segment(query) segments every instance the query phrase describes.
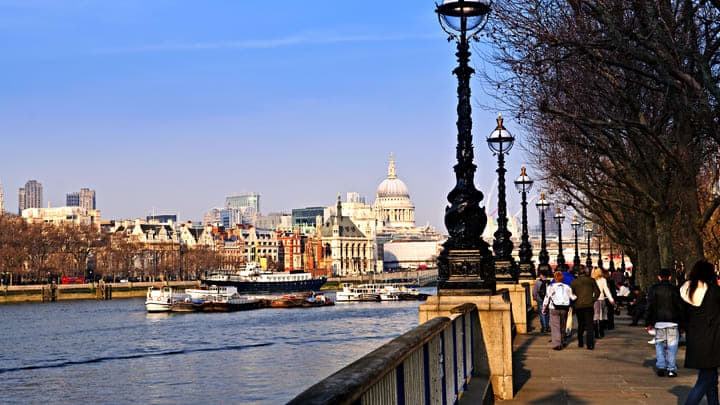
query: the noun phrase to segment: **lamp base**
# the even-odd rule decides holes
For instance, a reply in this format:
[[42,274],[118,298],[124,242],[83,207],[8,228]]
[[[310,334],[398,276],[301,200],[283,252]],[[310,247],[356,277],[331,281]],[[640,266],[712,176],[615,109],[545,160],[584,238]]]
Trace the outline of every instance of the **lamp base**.
[[495,277],[498,283],[514,284],[518,283],[518,277],[519,269],[517,264],[512,260],[505,260],[495,261]]
[[495,293],[495,272],[492,263],[492,258],[488,256],[484,256],[481,250],[450,250],[446,255],[442,255],[438,260],[439,274],[449,274],[448,280],[438,280],[438,295],[491,295]]
[[522,280],[533,280],[536,278],[534,266],[532,263],[520,263],[519,266],[519,279]]

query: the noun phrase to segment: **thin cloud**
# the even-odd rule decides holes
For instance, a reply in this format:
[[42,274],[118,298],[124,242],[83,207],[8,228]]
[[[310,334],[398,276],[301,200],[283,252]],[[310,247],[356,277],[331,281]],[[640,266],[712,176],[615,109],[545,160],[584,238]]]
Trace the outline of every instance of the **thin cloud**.
[[94,53],[103,53],[107,54],[120,53],[137,53],[160,52],[191,51],[222,50],[265,49],[301,45],[319,45],[358,42],[371,42],[438,39],[438,34],[419,34],[417,35],[361,35],[339,36],[313,36],[301,35],[272,39],[261,39],[234,41],[203,42],[191,43],[170,43],[119,48],[103,49],[94,51]]

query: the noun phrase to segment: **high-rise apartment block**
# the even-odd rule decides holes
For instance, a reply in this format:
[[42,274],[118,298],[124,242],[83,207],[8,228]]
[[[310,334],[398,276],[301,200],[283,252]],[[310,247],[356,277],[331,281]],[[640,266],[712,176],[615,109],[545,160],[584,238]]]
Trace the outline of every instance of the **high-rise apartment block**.
[[226,196],[226,207],[231,208],[238,208],[243,209],[248,207],[254,209],[253,215],[261,215],[260,206],[260,199],[261,195],[258,193],[240,193]]
[[18,208],[18,214],[22,216],[22,211],[28,208],[38,208],[42,207],[42,202],[43,198],[42,191],[42,184],[35,180],[31,180],[26,183],[24,188],[19,188],[18,201],[19,201]]
[[80,207],[84,208],[88,210],[96,210],[96,192],[87,188],[82,188],[80,192],[76,192],[70,193],[66,195],[66,206],[73,207]]

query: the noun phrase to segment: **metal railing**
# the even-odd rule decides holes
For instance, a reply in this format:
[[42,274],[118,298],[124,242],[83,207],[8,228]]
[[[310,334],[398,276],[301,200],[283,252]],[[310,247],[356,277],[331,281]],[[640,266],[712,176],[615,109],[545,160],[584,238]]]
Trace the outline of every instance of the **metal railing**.
[[[453,308],[449,317],[437,317],[413,329],[374,351],[306,390],[288,403],[293,405],[368,404],[455,404],[466,389],[470,378],[477,375],[477,370],[487,370],[487,359],[481,357],[485,355],[477,307],[473,304],[466,304]],[[492,399],[492,391],[485,387],[489,394]]]

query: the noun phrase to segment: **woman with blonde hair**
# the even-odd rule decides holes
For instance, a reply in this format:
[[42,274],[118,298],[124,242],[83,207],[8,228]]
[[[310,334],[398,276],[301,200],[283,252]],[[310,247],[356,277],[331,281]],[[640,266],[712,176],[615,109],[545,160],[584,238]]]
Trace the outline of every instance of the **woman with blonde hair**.
[[600,292],[600,295],[594,304],[594,312],[593,321],[595,338],[599,338],[604,337],[604,331],[605,323],[607,320],[607,305],[605,300],[609,300],[611,305],[615,304],[611,293],[608,287],[607,282],[604,276],[604,272],[602,268],[595,268],[592,272],[591,276],[595,281]]
[[560,350],[567,345],[566,323],[571,300],[577,299],[571,288],[562,282],[564,277],[561,271],[554,272],[554,284],[547,286],[545,298],[543,302],[542,313],[545,315],[550,312],[550,325],[552,340],[552,346],[554,350]]

